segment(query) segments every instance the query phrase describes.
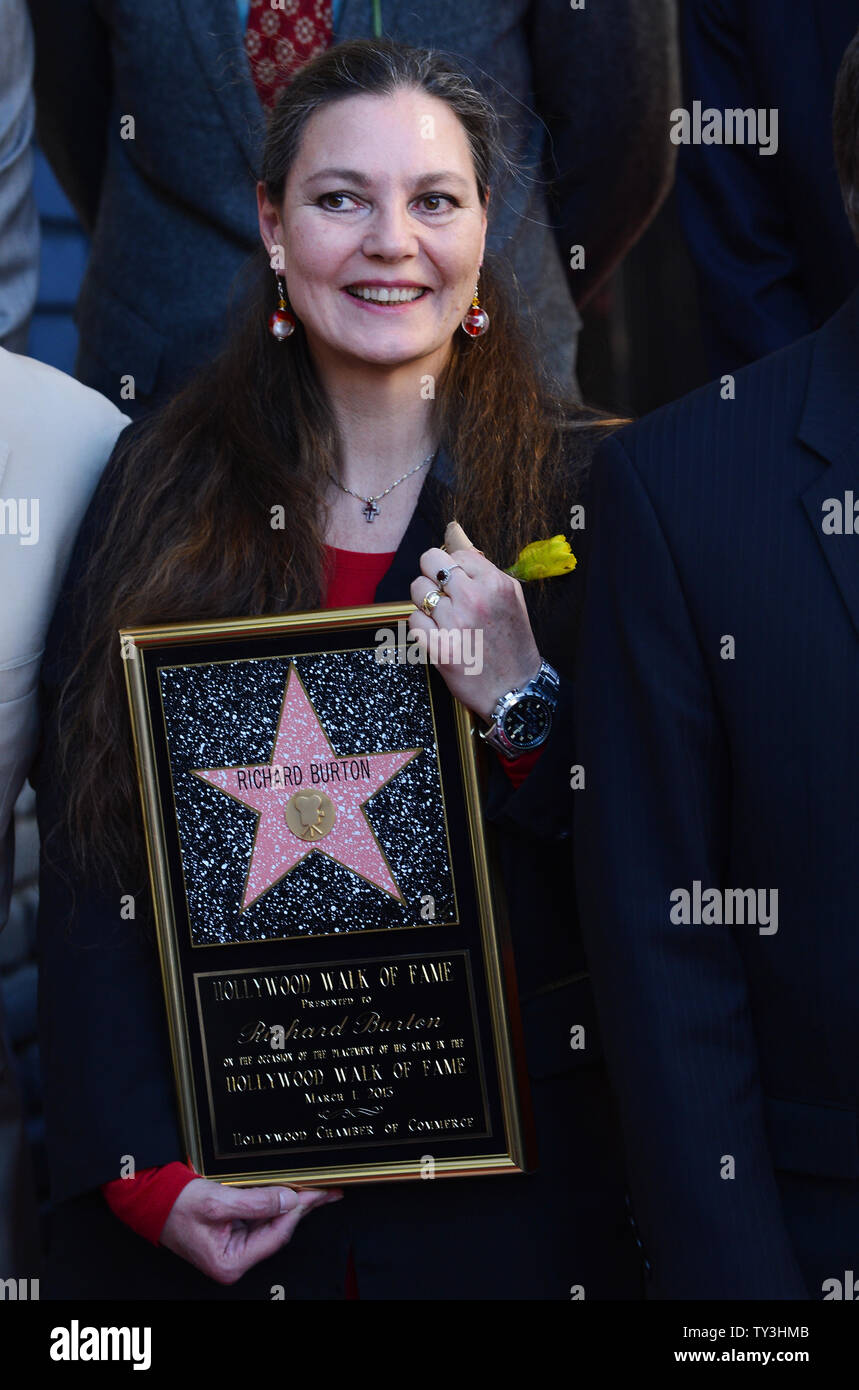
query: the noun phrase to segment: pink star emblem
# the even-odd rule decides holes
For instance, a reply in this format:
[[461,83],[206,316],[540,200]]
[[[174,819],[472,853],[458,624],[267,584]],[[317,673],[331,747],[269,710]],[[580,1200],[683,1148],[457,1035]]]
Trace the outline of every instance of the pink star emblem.
[[368,800],[422,750],[417,749],[339,756],[333,750],[293,663],[288,672],[281,715],[269,764],[194,770],[193,774],[254,810],[259,817],[241,908],[243,912],[311,853],[323,853],[402,902],[402,897],[363,807]]

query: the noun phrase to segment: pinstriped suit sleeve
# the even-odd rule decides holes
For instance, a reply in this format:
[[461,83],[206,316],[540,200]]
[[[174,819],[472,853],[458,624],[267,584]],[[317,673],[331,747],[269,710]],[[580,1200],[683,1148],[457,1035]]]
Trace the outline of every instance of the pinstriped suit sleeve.
[[[766,1139],[753,1027],[742,960],[730,927],[671,924],[671,892],[699,881],[721,887],[730,807],[730,755],[715,696],[667,540],[627,446],[635,440],[634,428],[605,443],[594,465],[588,523],[593,530],[589,583],[577,663],[577,739],[587,787],[576,793],[576,858],[581,917],[608,1063],[621,1108],[635,1213],[652,1273],[651,1295],[660,1298],[808,1298],[786,1230]],[[735,1177],[722,1177],[725,1156],[734,1157]]]

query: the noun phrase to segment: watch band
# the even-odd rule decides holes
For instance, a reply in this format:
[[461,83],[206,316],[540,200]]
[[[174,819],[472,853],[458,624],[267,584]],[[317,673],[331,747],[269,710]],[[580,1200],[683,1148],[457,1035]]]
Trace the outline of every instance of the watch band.
[[[558,674],[550,664],[542,660],[538,673],[523,687],[510,690],[498,700],[493,711],[492,722],[488,730],[480,732],[480,738],[512,761],[542,746],[551,731],[552,716],[556,707],[560,685]],[[513,745],[505,733],[502,720],[525,696],[536,696],[548,706],[549,719],[548,726],[543,736],[527,748],[518,748]]]
[[557,671],[547,662],[543,660],[539,671],[522,693],[537,693],[551,704],[553,712],[557,704],[560,687],[560,681]]

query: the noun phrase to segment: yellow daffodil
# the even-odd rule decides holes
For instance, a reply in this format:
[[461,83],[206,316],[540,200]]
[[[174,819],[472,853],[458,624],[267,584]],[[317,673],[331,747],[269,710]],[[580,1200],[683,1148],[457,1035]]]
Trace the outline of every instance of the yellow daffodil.
[[571,550],[569,543],[562,534],[550,538],[533,542],[522,548],[515,564],[505,571],[522,582],[534,579],[542,579],[568,573],[576,567],[577,561]]

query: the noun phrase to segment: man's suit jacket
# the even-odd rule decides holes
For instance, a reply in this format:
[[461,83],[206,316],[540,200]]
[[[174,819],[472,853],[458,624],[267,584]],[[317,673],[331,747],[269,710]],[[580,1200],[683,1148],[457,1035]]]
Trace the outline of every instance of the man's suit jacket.
[[[859,500],[859,290],[822,330],[738,373],[734,400],[714,384],[620,432],[596,457],[589,524],[595,531],[578,661],[578,751],[587,787],[577,792],[576,851],[583,928],[609,1064],[621,1102],[635,1214],[655,1296],[671,1298],[821,1298],[827,1278],[843,1281],[859,1250],[859,928],[856,891],[859,850],[859,518],[853,526],[853,499]],[[710,925],[716,907],[694,909],[695,884],[718,890],[726,922],[730,889],[755,889],[769,917],[777,889],[777,925]],[[837,508],[849,502],[850,526],[830,535]],[[684,924],[679,889],[690,893],[691,922]]]
[[859,256],[846,221],[833,157],[832,110],[836,74],[845,48],[859,26],[859,0],[685,0],[682,27],[686,106],[699,99],[705,108],[778,109],[778,153],[760,156],[754,147],[738,145],[692,145],[681,148],[678,166],[678,201],[687,241],[699,278],[704,331],[714,376],[732,371],[817,329],[846,299],[859,277]]
[[[119,401],[120,376],[133,374],[137,399],[122,405],[135,415],[147,400],[170,394],[190,370],[221,344],[231,287],[248,254],[260,246],[254,189],[264,122],[243,46],[234,0],[29,0],[36,34],[36,83],[39,139],[93,242],[78,309],[80,349],[76,370],[78,377]],[[505,137],[524,168],[517,180],[496,181],[491,205],[489,250],[509,255],[518,280],[520,308],[533,314],[535,339],[554,373],[572,385],[579,317],[569,289],[582,301],[606,275],[643,228],[668,189],[675,153],[665,138],[666,118],[678,90],[673,0],[652,0],[645,17],[635,0],[612,0],[575,12],[557,0],[494,0],[491,6],[454,0],[384,0],[384,31],[393,38],[453,52],[511,113]],[[343,40],[372,34],[371,0],[344,0],[335,37]],[[587,269],[567,272],[572,242],[586,246]],[[123,139],[122,117],[134,116],[134,139]],[[556,180],[557,202],[550,210],[547,179]]]
[[[117,436],[127,420],[109,403],[59,371],[0,348],[0,931],[6,922],[12,878],[12,810],[27,775],[37,742],[39,669],[49,621],[81,518]],[[26,1242],[25,1221],[30,1195],[24,1161],[25,1143],[20,1104],[8,1061],[0,1006],[0,1267],[4,1276],[32,1277],[36,1270],[18,1265],[17,1241]]]

